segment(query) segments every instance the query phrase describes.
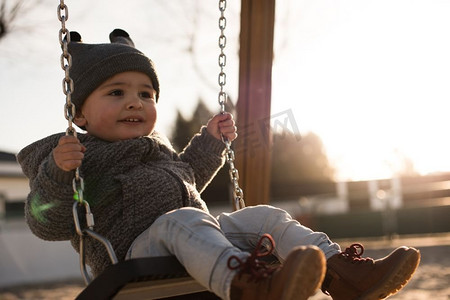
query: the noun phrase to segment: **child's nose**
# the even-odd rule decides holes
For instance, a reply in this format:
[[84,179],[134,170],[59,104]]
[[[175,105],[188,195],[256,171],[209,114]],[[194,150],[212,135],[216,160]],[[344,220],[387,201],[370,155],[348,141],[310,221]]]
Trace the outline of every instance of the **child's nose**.
[[141,99],[137,96],[131,96],[127,103],[127,109],[131,110],[136,109],[142,109],[143,107],[143,105]]

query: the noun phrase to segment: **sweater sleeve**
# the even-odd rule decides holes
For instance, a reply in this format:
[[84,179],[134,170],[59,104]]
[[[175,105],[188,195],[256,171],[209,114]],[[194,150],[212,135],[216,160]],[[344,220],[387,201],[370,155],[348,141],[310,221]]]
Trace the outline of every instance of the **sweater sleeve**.
[[190,164],[194,171],[197,189],[200,193],[204,190],[214,177],[218,171],[223,165],[225,161],[224,155],[225,147],[223,142],[215,138],[207,132],[206,127],[202,127],[200,133],[195,135],[180,155],[181,160]]
[[[29,179],[30,191],[25,204],[25,214],[26,220],[32,232],[41,239],[48,240],[67,240],[71,238],[74,232],[72,208],[74,202],[73,198],[72,179],[75,172],[65,172],[57,167],[52,155],[52,150],[53,142],[46,144],[39,142],[31,145],[19,153],[18,160]],[[47,152],[47,156],[43,156],[43,152]]]

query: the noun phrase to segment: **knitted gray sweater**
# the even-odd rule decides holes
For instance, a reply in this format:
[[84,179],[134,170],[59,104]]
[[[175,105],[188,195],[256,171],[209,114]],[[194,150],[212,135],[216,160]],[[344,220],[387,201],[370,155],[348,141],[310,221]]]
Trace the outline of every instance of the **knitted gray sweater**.
[[[206,128],[202,128],[201,133],[194,136],[190,143],[180,154],[176,153],[166,139],[156,133],[146,137],[116,142],[107,142],[88,135],[79,134],[78,138],[87,149],[80,171],[85,183],[84,197],[89,203],[95,219],[95,231],[109,239],[119,260],[123,260],[129,247],[135,238],[146,229],[161,215],[174,209],[190,206],[208,211],[206,205],[201,199],[200,194],[215,175],[224,162],[224,144],[207,133]],[[34,234],[45,240],[70,240],[74,248],[79,252],[79,238],[75,231],[72,214],[73,198],[72,182],[75,172],[65,172],[57,167],[52,156],[52,152],[62,134],[55,134],[29,145],[20,152],[17,157],[25,174],[30,180],[30,192],[25,207],[25,214],[28,225]],[[86,249],[86,261],[95,276],[111,263],[106,252],[99,242],[87,238]],[[80,213],[81,224],[85,225],[84,214]]]

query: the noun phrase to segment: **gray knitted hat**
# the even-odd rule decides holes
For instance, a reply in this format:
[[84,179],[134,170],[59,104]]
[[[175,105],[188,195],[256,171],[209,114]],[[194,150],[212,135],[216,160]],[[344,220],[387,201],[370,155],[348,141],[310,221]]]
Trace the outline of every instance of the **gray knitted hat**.
[[72,57],[72,66],[70,69],[70,76],[74,82],[74,90],[70,98],[79,111],[87,97],[99,86],[105,81],[111,77],[119,73],[129,71],[136,71],[144,73],[149,76],[156,92],[156,101],[159,97],[159,82],[153,62],[141,52],[135,48],[133,42],[126,31],[119,29],[115,29],[109,36],[111,44],[88,44],[82,43],[81,36],[76,32],[70,32],[71,40],[69,44],[69,51]]

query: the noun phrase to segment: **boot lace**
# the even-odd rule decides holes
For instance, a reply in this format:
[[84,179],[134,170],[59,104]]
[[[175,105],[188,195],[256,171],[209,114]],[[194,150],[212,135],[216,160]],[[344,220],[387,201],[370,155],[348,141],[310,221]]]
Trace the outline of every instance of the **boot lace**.
[[[275,246],[275,242],[270,234],[264,234],[260,239],[256,247],[248,258],[243,262],[239,257],[235,256],[231,256],[228,260],[227,264],[229,269],[234,270],[239,270],[238,276],[242,276],[242,274],[249,274],[250,276],[248,281],[252,281],[258,282],[267,278],[271,276],[276,269],[272,266],[271,268],[268,263],[264,261],[259,260],[258,258],[266,257],[272,254]],[[268,242],[269,248],[263,245],[266,240]]]
[[[363,258],[361,257],[364,252],[364,246],[358,243],[354,243],[356,244],[353,244],[344,251],[340,253],[337,257],[341,259],[343,259],[353,264],[368,263],[372,263],[374,262],[372,258]],[[327,295],[330,295],[328,291],[328,290],[333,279],[333,275],[332,277],[329,270],[328,270],[324,280],[321,288],[323,292]]]
[[349,260],[353,263],[371,262],[374,260],[371,258],[362,258],[361,256],[364,252],[364,248],[361,244],[355,243],[357,244],[353,244],[344,251],[341,253],[341,257],[343,257]]

